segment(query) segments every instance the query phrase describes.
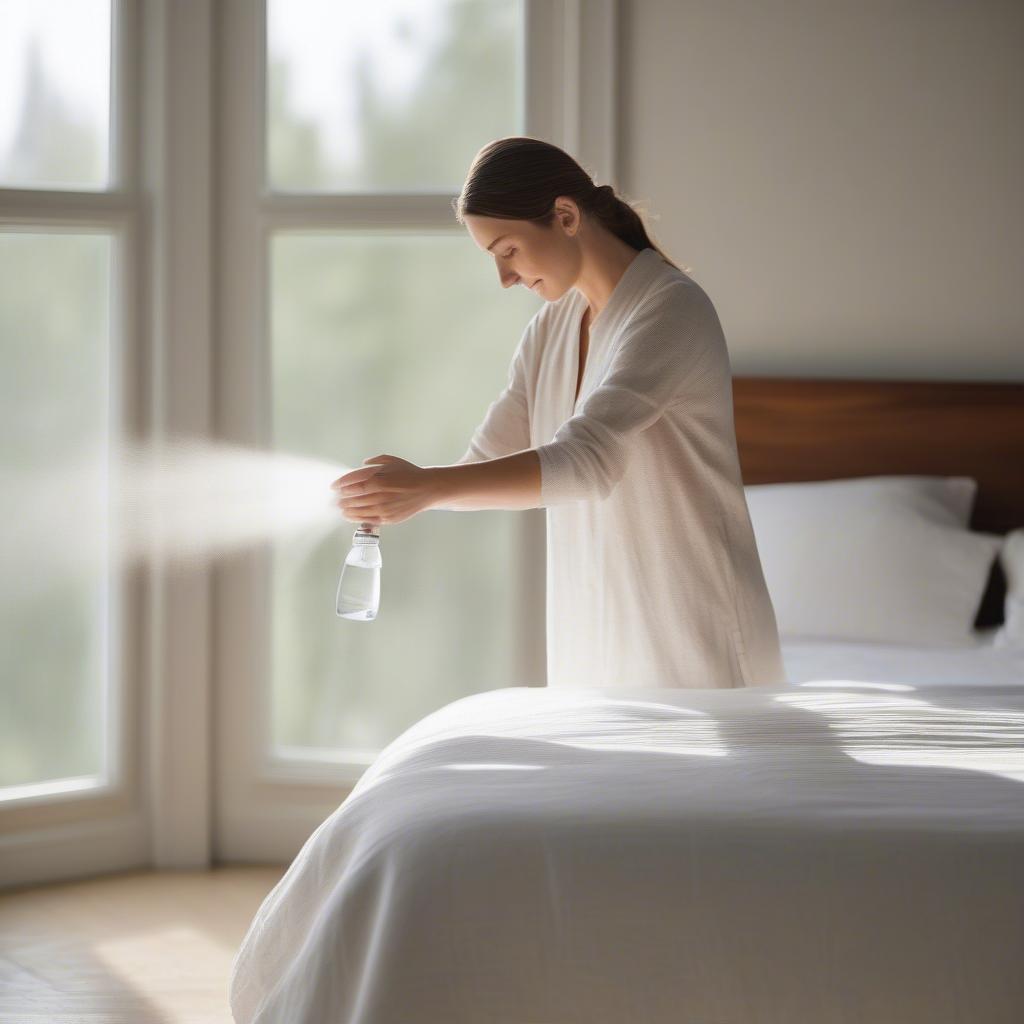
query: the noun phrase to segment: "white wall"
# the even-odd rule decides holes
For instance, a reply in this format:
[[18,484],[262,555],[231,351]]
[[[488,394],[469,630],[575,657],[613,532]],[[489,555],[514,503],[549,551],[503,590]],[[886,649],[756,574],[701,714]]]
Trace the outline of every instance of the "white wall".
[[995,0],[621,0],[621,74],[618,187],[629,199],[644,202],[655,240],[709,292],[724,324],[735,374],[1024,381],[1024,2]]

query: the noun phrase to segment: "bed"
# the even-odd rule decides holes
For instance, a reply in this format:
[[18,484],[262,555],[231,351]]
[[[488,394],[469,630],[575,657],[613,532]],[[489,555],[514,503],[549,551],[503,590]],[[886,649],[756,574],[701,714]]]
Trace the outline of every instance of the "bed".
[[[1024,1019],[1024,645],[1007,641],[998,609],[1006,604],[1009,582],[994,561],[969,643],[943,647],[820,636],[782,636],[789,686],[739,689],[578,690],[514,687],[477,693],[450,703],[418,722],[383,751],[339,808],[319,826],[258,910],[235,960],[229,997],[237,1024],[441,1024],[854,1024],[1012,1024]],[[734,391],[743,476],[754,485],[898,473],[968,474],[979,483],[971,529],[999,536],[1024,524],[1024,389],[1009,385],[738,379]]]

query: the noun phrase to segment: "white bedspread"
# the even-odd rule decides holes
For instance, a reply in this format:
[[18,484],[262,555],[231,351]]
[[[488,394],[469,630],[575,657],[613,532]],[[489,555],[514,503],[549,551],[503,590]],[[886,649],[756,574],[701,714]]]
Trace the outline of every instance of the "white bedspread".
[[261,907],[238,954],[231,982],[231,1006],[238,1024],[852,1024],[1021,1024],[1024,1008],[1024,685],[980,683],[917,687],[912,682],[818,681],[781,689],[618,691],[507,688],[462,698],[416,724],[382,753],[341,806],[317,829]]

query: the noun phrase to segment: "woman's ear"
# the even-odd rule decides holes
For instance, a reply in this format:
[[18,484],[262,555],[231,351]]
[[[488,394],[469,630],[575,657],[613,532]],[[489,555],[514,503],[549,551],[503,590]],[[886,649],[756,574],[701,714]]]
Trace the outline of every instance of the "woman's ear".
[[555,205],[555,212],[562,227],[571,237],[578,228],[580,216],[579,208],[575,201],[567,197],[557,197]]

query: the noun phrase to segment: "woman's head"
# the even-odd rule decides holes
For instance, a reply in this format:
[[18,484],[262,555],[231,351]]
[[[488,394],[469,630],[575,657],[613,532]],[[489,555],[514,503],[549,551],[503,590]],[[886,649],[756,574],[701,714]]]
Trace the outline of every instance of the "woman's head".
[[607,184],[597,188],[589,175],[567,152],[552,144],[530,137],[508,137],[491,142],[476,155],[461,193],[453,203],[457,219],[465,224],[479,247],[494,254],[503,286],[521,283],[551,301],[570,288],[579,276],[583,247],[590,245],[656,249],[672,266],[677,266],[652,242],[639,213]]

